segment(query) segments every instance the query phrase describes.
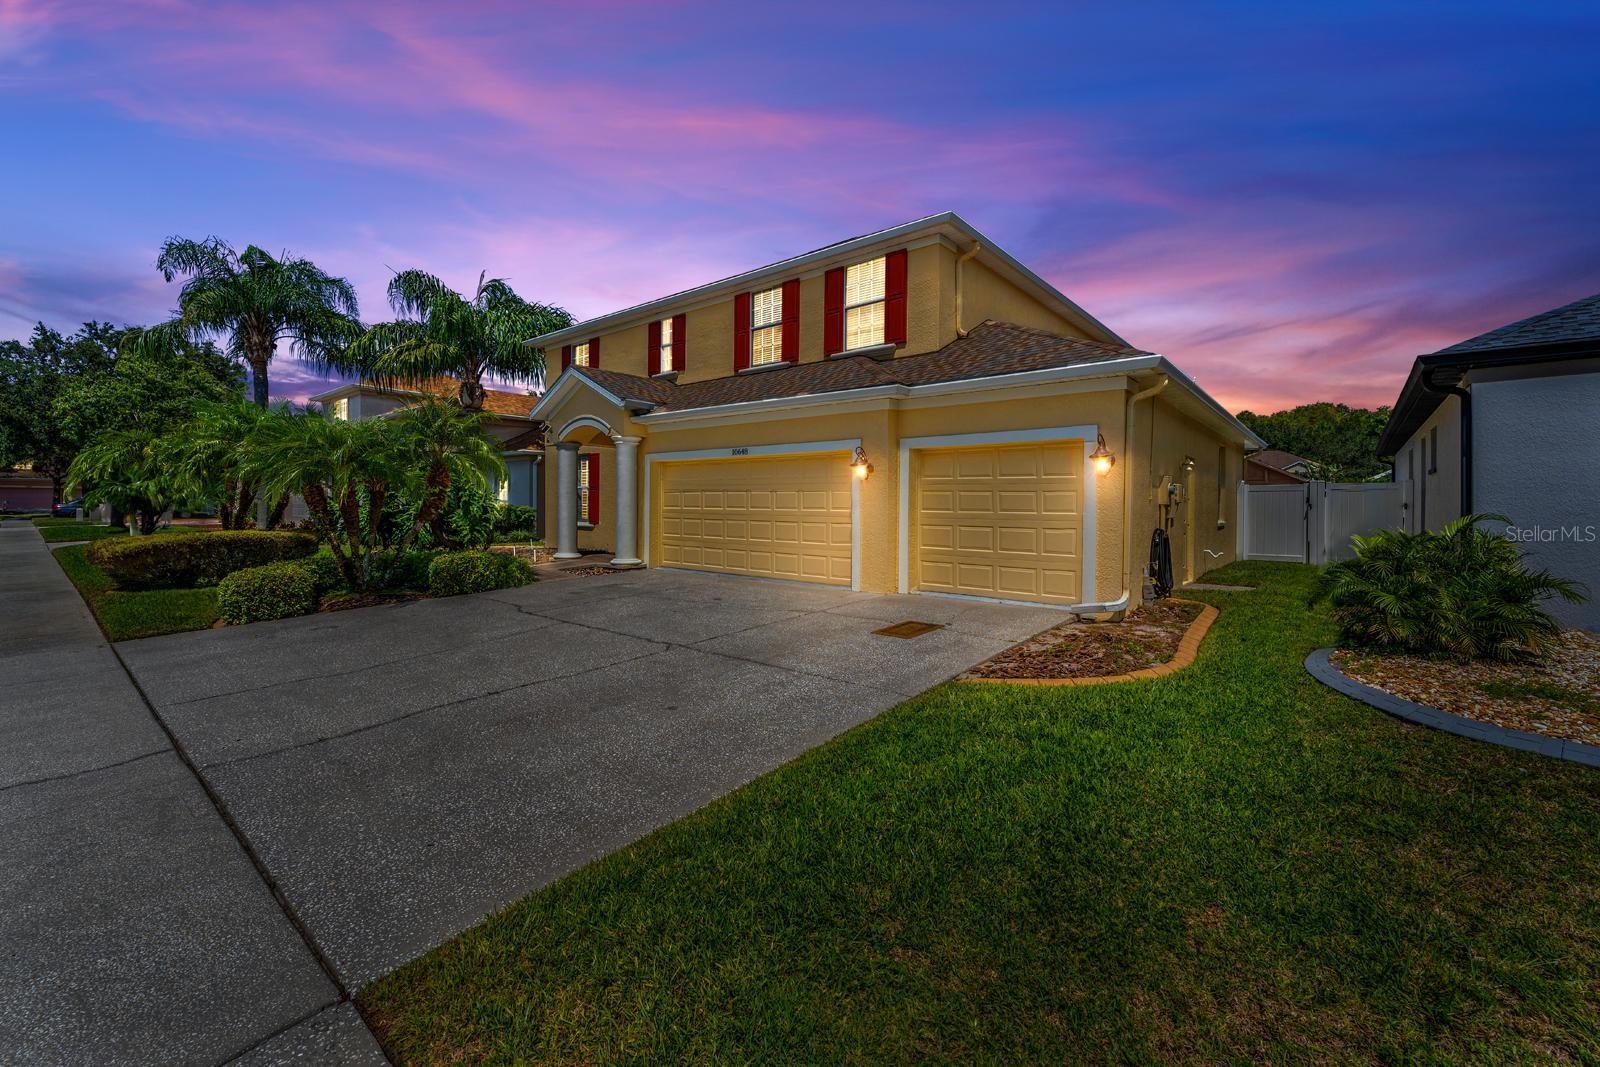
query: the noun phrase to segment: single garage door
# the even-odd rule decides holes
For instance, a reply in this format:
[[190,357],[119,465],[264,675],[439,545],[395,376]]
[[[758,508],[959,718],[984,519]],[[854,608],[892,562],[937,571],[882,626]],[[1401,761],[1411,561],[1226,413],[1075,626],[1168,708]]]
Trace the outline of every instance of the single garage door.
[[754,458],[663,465],[655,526],[659,531],[660,563],[667,566],[849,586],[852,566],[851,489],[848,456],[842,455]]
[[913,510],[915,573],[912,586],[920,590],[1014,600],[1070,604],[1082,602],[1082,444],[1072,442],[965,449],[926,450],[916,453]]

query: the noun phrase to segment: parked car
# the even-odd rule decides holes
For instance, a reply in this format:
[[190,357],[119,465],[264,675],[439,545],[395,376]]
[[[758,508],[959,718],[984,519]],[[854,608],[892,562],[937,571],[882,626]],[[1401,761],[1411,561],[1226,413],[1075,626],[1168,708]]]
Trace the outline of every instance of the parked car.
[[52,505],[50,514],[55,517],[75,517],[78,509],[84,507],[84,498],[80,497],[73,500],[59,502]]

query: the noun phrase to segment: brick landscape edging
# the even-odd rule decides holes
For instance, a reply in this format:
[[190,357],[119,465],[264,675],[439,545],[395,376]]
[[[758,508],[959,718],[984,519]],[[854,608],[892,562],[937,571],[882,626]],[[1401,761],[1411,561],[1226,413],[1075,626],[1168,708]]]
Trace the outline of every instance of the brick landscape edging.
[[[1190,665],[1195,659],[1201,642],[1218,615],[1218,608],[1207,604],[1201,604],[1202,612],[1187,628],[1172,659],[1158,665],[1123,674],[1077,678],[958,678],[959,682],[972,683],[1035,685],[1042,686],[1081,686],[1150,679],[1165,676]],[[1201,603],[1180,598],[1171,598],[1178,603]]]
[[1461,736],[1590,766],[1600,767],[1600,746],[1511,729],[1466,717],[1407,700],[1358,681],[1344,674],[1330,659],[1333,648],[1320,648],[1309,654],[1304,661],[1305,669],[1317,680],[1343,694],[1406,721]]

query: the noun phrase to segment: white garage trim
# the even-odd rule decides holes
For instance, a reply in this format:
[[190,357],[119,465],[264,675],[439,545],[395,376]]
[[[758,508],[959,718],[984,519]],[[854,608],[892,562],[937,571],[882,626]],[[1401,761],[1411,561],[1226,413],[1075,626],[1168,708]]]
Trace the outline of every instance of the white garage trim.
[[[642,523],[643,560],[646,566],[651,566],[652,542],[650,533],[654,507],[652,488],[655,463],[694,460],[756,458],[800,454],[837,452],[852,453],[862,442],[861,438],[837,440],[678,451],[647,454],[645,458],[644,492],[645,500]],[[851,475],[851,590],[860,591],[860,479]]]
[[[1083,596],[1091,599],[1096,593],[1095,566],[1097,547],[1095,516],[1098,492],[1098,478],[1089,457],[1098,435],[1098,425],[1083,425],[1037,429],[901,438],[899,457],[898,589],[900,594],[909,594],[909,529],[911,493],[910,474],[911,451],[916,450],[1036,443],[1058,441],[1076,441],[1083,445],[1085,499],[1082,515],[1083,540],[1086,547],[1082,568]],[[1073,606],[1077,610],[1100,608],[1090,599]],[[955,596],[959,594],[933,594]]]

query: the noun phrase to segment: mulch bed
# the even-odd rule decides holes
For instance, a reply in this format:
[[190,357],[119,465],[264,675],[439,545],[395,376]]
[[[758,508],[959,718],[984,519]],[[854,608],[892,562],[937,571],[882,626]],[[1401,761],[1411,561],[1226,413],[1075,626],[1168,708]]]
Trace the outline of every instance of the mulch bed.
[[1510,729],[1589,744],[1600,744],[1600,636],[1580,631],[1565,631],[1544,659],[1524,663],[1456,662],[1342,649],[1330,658],[1341,671],[1358,681],[1415,703]]
[[1014,679],[1093,678],[1120,675],[1166,663],[1173,658],[1188,627],[1204,609],[1202,604],[1168,599],[1141,605],[1119,622],[1089,622],[1075,618],[1015,646],[967,672],[961,677]]
[[388,604],[409,602],[429,598],[425,593],[390,593],[356,594],[352,593],[324,597],[319,604],[318,612],[332,612]]

